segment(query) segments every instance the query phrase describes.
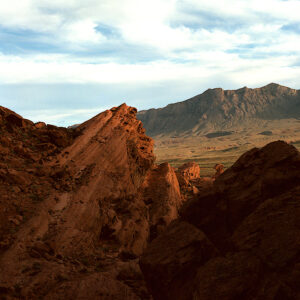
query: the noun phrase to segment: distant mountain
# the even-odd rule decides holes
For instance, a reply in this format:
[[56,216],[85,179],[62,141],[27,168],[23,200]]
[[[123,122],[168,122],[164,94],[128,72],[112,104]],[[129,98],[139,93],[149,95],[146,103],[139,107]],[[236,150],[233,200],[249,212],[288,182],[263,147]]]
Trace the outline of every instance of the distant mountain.
[[252,89],[246,87],[235,90],[224,90],[220,88],[210,89],[201,94],[182,102],[170,104],[163,108],[140,111],[137,116],[143,123],[148,135],[155,136],[162,134],[176,134],[178,135],[186,133],[201,134],[205,132],[228,130],[245,125],[250,126],[253,124],[257,125],[263,120],[274,120],[294,118],[300,118],[300,90],[296,90],[273,83],[263,87]]

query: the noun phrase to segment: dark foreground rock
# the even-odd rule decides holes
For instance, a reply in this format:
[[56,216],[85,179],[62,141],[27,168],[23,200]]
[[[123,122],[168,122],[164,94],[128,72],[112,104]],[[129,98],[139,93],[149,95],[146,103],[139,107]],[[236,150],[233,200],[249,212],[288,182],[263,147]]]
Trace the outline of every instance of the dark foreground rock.
[[199,166],[192,164],[185,165],[178,173],[167,163],[156,165],[153,150],[153,140],[147,136],[141,122],[136,119],[136,109],[124,104],[102,113],[73,129],[60,128],[40,122],[35,124],[0,106],[0,299],[153,299],[277,299],[299,299],[300,265],[300,156],[295,148],[283,142],[274,142],[261,149],[253,149],[242,156],[230,169],[210,180],[201,179]]
[[300,299],[300,158],[300,154],[294,147],[278,140],[260,149],[253,149],[243,155],[236,163],[217,178],[211,191],[201,195],[196,199],[188,202],[183,209],[180,218],[167,228],[165,232],[151,243],[146,250],[140,262],[141,267],[147,281],[147,285],[156,299]]

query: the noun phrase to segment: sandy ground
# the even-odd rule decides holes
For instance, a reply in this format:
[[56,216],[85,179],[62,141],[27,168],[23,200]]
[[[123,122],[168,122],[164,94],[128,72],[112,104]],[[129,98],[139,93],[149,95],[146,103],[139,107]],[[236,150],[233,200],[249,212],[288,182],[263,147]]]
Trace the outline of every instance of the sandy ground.
[[[261,147],[272,141],[283,140],[294,145],[298,149],[300,149],[300,120],[289,119],[277,121],[267,122],[263,126],[243,128],[238,129],[230,135],[212,138],[208,138],[204,135],[170,136],[158,136],[154,137],[155,143],[155,152],[158,164],[167,161],[173,166],[177,167],[188,161],[194,161],[200,164],[201,170],[201,176],[209,176],[215,173],[213,166],[217,163],[222,163],[227,168],[231,166],[237,159],[241,155],[248,150],[254,147]],[[271,133],[271,135],[260,134],[266,131]]]

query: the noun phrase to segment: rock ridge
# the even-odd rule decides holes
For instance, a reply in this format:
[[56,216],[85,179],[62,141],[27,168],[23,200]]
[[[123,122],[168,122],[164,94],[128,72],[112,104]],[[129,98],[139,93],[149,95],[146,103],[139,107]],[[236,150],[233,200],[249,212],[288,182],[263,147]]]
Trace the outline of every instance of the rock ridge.
[[163,108],[146,110],[138,112],[138,117],[143,123],[149,135],[153,137],[163,135],[184,135],[186,134],[201,135],[210,131],[221,131],[250,126],[252,124],[261,123],[262,120],[276,120],[300,117],[300,91],[286,87],[273,83],[263,87],[253,89],[245,87],[237,90],[224,90],[220,88],[209,89],[201,94],[184,101],[170,104]]
[[163,230],[178,214],[178,209],[183,204],[177,179],[172,167],[167,164],[156,166],[152,139],[146,136],[142,123],[136,119],[136,109],[123,104],[98,115],[73,129],[60,128],[40,122],[36,124],[4,108],[0,108],[1,153],[0,184],[1,191],[0,204],[1,223],[0,234],[0,292],[8,299],[121,299],[150,299],[138,263],[138,258],[144,250],[150,238]]

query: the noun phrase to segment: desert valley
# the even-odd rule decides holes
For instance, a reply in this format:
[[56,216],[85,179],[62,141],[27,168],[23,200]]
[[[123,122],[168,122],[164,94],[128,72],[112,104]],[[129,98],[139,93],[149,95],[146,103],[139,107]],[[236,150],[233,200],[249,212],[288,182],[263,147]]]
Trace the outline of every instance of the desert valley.
[[275,300],[300,298],[300,91],[274,84],[255,89],[242,88],[234,91],[213,89],[185,101],[168,105],[164,108],[137,112],[136,108],[123,104],[105,111],[78,126],[66,128],[28,120],[5,107],[0,108],[0,299],[180,299]]
[[149,135],[155,140],[155,151],[158,162],[168,162],[177,167],[188,161],[195,161],[201,165],[202,175],[213,175],[213,166],[217,163],[221,163],[228,167],[236,161],[240,155],[254,147],[261,147],[272,141],[283,140],[300,149],[300,91],[272,83],[261,88],[251,89],[246,87],[236,90],[210,89],[203,93],[185,101],[172,104],[160,109],[152,109],[138,113],[138,117],[143,123]]

